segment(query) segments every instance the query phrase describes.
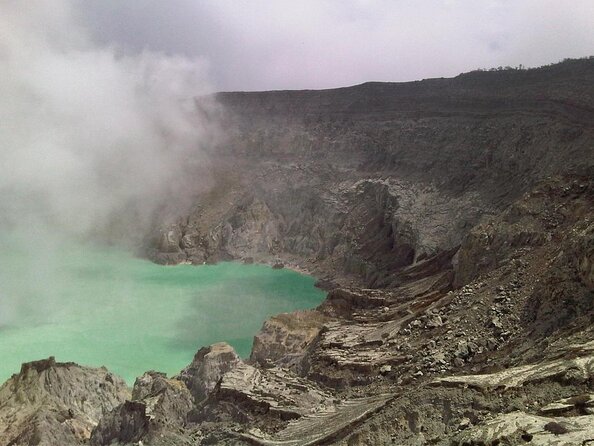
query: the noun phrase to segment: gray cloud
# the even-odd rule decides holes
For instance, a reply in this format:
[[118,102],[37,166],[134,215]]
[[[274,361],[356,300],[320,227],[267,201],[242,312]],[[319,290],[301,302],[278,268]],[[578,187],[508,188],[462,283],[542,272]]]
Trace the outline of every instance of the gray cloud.
[[424,0],[413,1],[391,0],[238,0],[184,0],[123,2],[118,0],[80,0],[80,13],[99,41],[115,43],[127,51],[138,51],[144,48],[193,56],[202,56],[209,60],[212,79],[218,89],[230,90],[323,88],[347,85],[372,80],[399,81],[453,75],[476,68],[511,65],[536,66],[568,58],[594,54],[594,2],[587,0],[560,1],[556,0]]

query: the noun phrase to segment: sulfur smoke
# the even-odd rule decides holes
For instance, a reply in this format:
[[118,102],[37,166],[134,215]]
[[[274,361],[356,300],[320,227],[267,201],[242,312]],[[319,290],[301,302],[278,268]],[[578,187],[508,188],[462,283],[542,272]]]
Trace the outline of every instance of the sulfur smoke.
[[79,23],[75,2],[62,0],[5,1],[0,2],[0,225],[51,225],[52,229],[78,235],[107,231],[127,215],[126,224],[145,229],[158,208],[188,205],[191,195],[207,183],[204,148],[215,137],[214,124],[196,112],[193,98],[209,92],[206,61],[144,51],[136,55],[120,55],[115,47],[96,45]]
[[[18,315],[51,307],[54,285],[68,280],[53,263],[63,248],[65,240],[93,238],[120,242],[132,240],[137,243],[155,222],[168,216],[173,218],[194,201],[194,195],[209,185],[206,151],[217,137],[216,125],[211,118],[216,107],[203,101],[199,112],[193,98],[210,92],[206,77],[208,66],[205,61],[144,51],[134,55],[119,53],[116,47],[96,44],[80,24],[76,0],[1,0],[0,5],[0,247],[5,253],[16,247],[21,253],[17,265],[10,261],[0,265],[0,326],[15,323]],[[36,298],[36,304],[27,306],[20,294],[3,287],[12,271],[18,272],[24,292]]]

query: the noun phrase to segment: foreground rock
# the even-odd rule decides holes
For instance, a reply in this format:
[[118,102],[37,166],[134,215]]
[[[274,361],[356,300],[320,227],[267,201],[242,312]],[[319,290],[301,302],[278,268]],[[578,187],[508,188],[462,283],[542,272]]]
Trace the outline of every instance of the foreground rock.
[[[578,445],[594,442],[594,400],[590,394],[577,394],[548,404],[537,403],[537,407],[532,407],[532,413],[516,410],[498,415],[488,417],[471,429],[454,437],[452,444],[469,446],[491,444],[512,445],[526,443],[538,445]],[[566,350],[557,353],[562,357],[553,361],[517,367],[496,373],[481,375],[447,377],[432,382],[435,386],[454,385],[486,391],[502,392],[529,386],[533,384],[545,387],[556,382],[561,385],[560,389],[579,389],[581,385],[588,385],[594,377],[594,340],[586,344],[568,346]]]
[[38,445],[49,446],[61,445],[65,446],[84,444],[89,440],[91,433],[103,415],[130,397],[130,392],[122,379],[102,368],[89,368],[70,363],[59,363],[52,358],[23,364],[20,372],[12,377],[0,387],[0,446]]
[[514,412],[507,414],[501,415],[478,426],[461,435],[451,443],[455,445],[465,445],[469,446],[491,444],[509,445],[526,444],[541,446],[565,446],[582,445],[590,443],[594,440],[594,416],[580,416],[569,418],[551,418],[528,414],[521,412]]
[[534,383],[554,379],[569,383],[580,384],[588,383],[594,375],[594,341],[581,345],[570,345],[562,352],[562,357],[555,360],[515,367],[507,370],[491,374],[456,376],[436,379],[433,384],[440,385],[456,385],[475,388],[486,391],[505,390],[524,386],[528,383]]
[[325,323],[329,318],[319,311],[312,310],[281,314],[270,318],[264,323],[259,333],[255,336],[250,359],[264,366],[272,363],[279,366],[295,370],[299,373],[303,373],[304,361],[308,347],[315,341]]
[[131,399],[118,406],[104,416],[92,433],[90,444],[98,446],[116,443],[127,444],[143,441],[149,444],[173,444],[177,445],[190,444],[187,435],[183,428],[186,424],[188,413],[192,410],[194,401],[190,392],[181,381],[173,379],[167,379],[165,375],[157,372],[148,372],[136,380]]
[[242,362],[232,347],[228,343],[221,342],[201,349],[197,352],[192,363],[182,371],[178,377],[188,388],[197,402],[204,400],[214,389],[225,373],[231,370]]
[[239,438],[248,439],[251,443],[264,446],[304,446],[328,443],[338,439],[374,413],[386,405],[394,397],[391,395],[377,395],[371,397],[349,400],[340,403],[335,406],[298,419],[289,423],[286,428],[272,435],[266,435],[261,431],[253,430],[248,433],[240,434]]
[[241,417],[249,417],[256,418],[259,413],[272,419],[289,420],[334,407],[333,395],[312,382],[304,379],[287,370],[277,368],[261,369],[242,363],[225,374],[211,396],[211,400],[205,407],[205,417],[210,417],[212,409],[219,410],[223,402],[231,416],[242,413]]
[[[175,445],[194,444],[237,444],[244,441],[261,444],[294,444],[286,440],[299,436],[301,445],[312,444],[335,437],[381,408],[393,397],[389,394],[355,399],[339,399],[329,390],[286,369],[276,368],[256,368],[238,359],[235,353],[227,344],[219,343],[200,350],[191,365],[180,374],[186,380],[168,379],[161,373],[149,372],[136,380],[131,398],[104,415],[93,431],[90,440],[90,445],[127,444]],[[201,382],[197,400],[191,394]],[[204,385],[214,382],[214,386]]]

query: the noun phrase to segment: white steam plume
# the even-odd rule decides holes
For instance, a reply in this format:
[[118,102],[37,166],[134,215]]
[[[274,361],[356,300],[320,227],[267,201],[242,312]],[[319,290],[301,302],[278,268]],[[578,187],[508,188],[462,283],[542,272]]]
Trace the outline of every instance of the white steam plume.
[[186,205],[191,199],[191,195],[206,184],[204,147],[215,137],[215,125],[196,112],[192,98],[209,92],[206,61],[146,52],[133,56],[119,55],[116,48],[96,45],[78,24],[76,2],[63,0],[3,0],[0,4],[0,226],[38,223],[79,235],[105,230],[115,216],[134,215],[136,227],[145,228],[156,209],[165,202]]

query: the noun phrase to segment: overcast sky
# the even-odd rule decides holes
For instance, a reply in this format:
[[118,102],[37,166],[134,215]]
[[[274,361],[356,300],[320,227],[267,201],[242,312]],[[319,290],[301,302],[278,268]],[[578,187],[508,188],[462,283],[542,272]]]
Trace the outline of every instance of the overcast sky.
[[594,55],[594,0],[266,0],[79,0],[80,13],[97,40],[117,45],[122,51],[133,52],[143,49],[203,58],[208,62],[212,84],[218,90],[247,90],[325,88],[355,84],[371,80],[402,81],[453,75],[480,67],[513,65],[538,66],[570,57]]

